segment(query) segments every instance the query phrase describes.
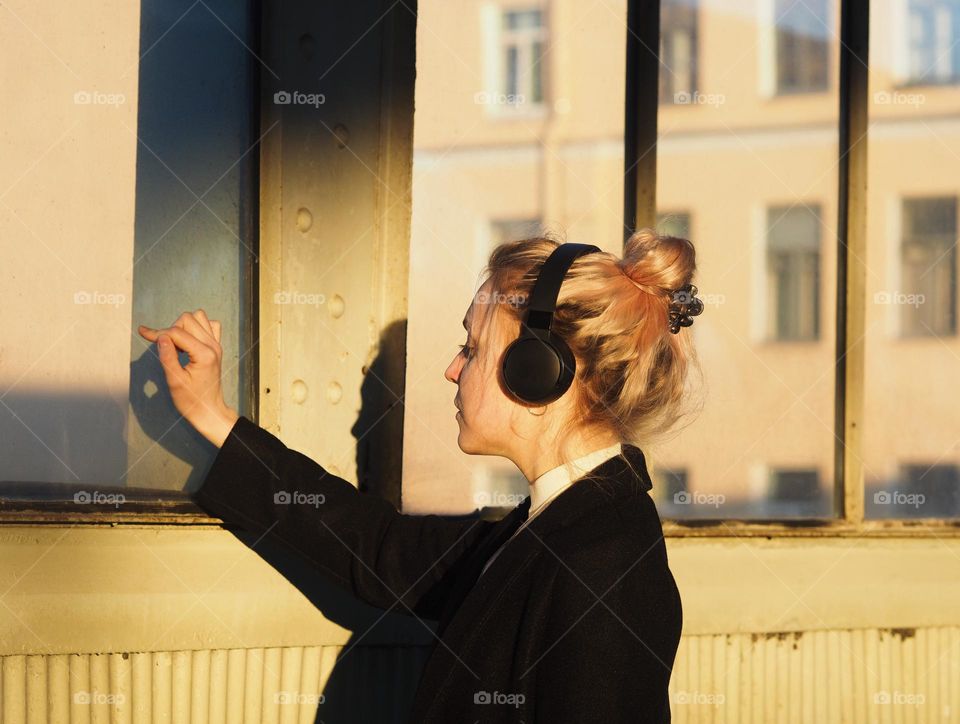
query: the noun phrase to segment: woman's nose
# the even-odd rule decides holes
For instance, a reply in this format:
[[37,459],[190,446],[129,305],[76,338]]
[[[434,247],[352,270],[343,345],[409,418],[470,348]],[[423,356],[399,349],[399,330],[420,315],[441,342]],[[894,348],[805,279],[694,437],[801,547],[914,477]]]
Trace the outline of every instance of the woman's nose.
[[454,383],[458,382],[461,366],[459,362],[461,355],[458,353],[448,366],[445,372],[445,378]]

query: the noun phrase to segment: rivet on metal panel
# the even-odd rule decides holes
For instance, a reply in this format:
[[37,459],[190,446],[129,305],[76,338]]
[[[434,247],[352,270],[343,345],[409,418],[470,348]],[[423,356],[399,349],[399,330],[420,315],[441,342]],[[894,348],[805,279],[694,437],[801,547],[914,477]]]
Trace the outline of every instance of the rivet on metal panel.
[[334,135],[337,141],[338,148],[342,149],[345,148],[349,140],[349,131],[345,125],[341,124],[337,124],[334,128]]
[[329,401],[334,404],[338,403],[342,397],[342,388],[340,384],[334,381],[329,383],[327,390],[327,396]]
[[301,404],[306,400],[308,391],[306,383],[302,379],[297,379],[292,383],[291,390],[291,396],[294,403]]
[[301,207],[297,212],[296,221],[298,230],[303,233],[307,231],[311,228],[313,219],[311,213],[308,209]]
[[328,307],[330,314],[333,318],[338,318],[342,316],[345,310],[345,302],[341,295],[335,293],[331,298]]

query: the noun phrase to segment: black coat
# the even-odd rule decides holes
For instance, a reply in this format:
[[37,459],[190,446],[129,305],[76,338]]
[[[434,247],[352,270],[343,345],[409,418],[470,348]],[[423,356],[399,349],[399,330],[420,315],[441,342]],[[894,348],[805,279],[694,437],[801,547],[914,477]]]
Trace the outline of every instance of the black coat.
[[383,499],[363,493],[244,417],[240,417],[215,459],[196,498],[206,511],[255,533],[266,533],[306,558],[321,574],[371,605],[437,621],[438,640],[424,670],[413,706],[411,722],[549,722],[658,723],[670,721],[668,685],[681,632],[681,599],[668,564],[659,516],[647,492],[652,486],[640,448],[624,444],[624,455],[609,459],[591,471],[595,479],[582,479],[559,494],[505,547],[481,578],[477,578],[485,562],[527,516],[529,497],[500,521],[402,514]]

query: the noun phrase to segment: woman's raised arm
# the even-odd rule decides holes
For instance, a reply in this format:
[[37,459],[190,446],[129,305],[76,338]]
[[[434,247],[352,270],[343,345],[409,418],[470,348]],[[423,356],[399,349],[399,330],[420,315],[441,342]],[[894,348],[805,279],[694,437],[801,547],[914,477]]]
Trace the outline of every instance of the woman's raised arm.
[[373,606],[428,618],[438,618],[451,583],[448,573],[481,539],[493,523],[475,518],[401,514],[386,500],[361,492],[344,479],[337,477],[303,454],[292,449],[244,416],[237,418],[195,498],[207,512],[259,535],[272,537],[303,557],[331,580]]
[[[180,413],[220,451],[195,498],[209,513],[263,536],[270,536],[300,554],[332,580],[372,606],[438,619],[452,583],[454,565],[478,543],[494,523],[470,517],[449,518],[433,515],[415,516],[402,514],[386,501],[360,492],[346,480],[333,475],[302,453],[289,449],[277,438],[224,404],[221,386],[221,325],[200,310],[182,313],[172,326],[159,330],[140,325],[140,335],[158,344],[160,359],[173,402]],[[187,351],[190,363],[181,367],[176,349]]]

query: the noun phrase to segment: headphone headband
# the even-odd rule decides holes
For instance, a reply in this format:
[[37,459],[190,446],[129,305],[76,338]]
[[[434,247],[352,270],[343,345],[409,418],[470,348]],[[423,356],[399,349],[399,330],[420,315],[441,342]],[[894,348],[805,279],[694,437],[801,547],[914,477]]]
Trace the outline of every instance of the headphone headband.
[[[597,246],[578,243],[565,243],[558,246],[547,259],[542,266],[532,291],[526,315],[524,326],[530,330],[549,331],[551,326],[561,285],[568,270],[575,259],[585,254],[602,251]],[[526,328],[522,334],[529,334]]]

